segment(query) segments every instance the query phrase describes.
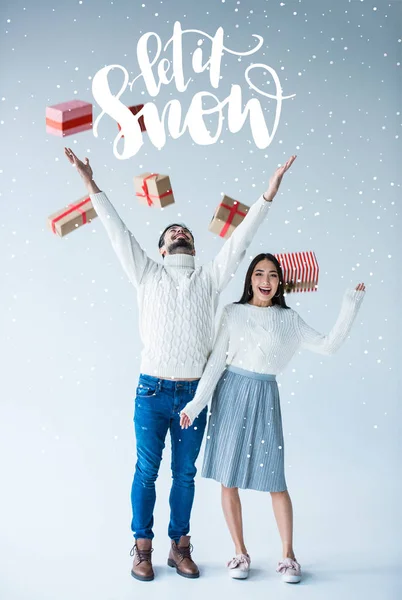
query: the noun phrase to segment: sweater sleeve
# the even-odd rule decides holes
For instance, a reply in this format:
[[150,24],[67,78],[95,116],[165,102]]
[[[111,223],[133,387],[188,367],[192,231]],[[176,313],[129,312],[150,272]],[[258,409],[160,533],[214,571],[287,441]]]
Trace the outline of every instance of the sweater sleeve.
[[260,224],[267,214],[273,202],[266,201],[261,194],[259,199],[251,206],[246,216],[243,220],[235,229],[231,235],[225,242],[223,246],[213,261],[204,267],[210,270],[218,291],[222,291],[229,282],[233,274],[237,269]]
[[330,333],[326,335],[318,332],[304,322],[304,320],[295,312],[295,320],[300,342],[302,347],[321,354],[328,355],[335,353],[346,339],[350,331],[364,297],[365,291],[347,290],[344,296],[340,312],[337,320]]
[[225,368],[229,341],[229,333],[227,309],[224,308],[217,332],[213,349],[199,383],[193,400],[186,405],[181,412],[187,415],[192,423],[212,398],[213,393],[221,375]]
[[147,255],[141,247],[131,232],[126,226],[118,214],[116,210],[104,192],[90,195],[93,206],[97,214],[105,228],[114,250],[121,264],[129,279],[134,286],[138,287],[146,267],[148,263],[154,262]]

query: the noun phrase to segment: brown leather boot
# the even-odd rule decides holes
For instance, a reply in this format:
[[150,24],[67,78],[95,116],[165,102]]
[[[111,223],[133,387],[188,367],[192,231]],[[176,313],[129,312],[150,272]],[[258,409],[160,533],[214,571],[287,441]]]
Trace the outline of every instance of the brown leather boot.
[[154,572],[152,566],[151,555],[153,551],[152,546],[152,541],[149,539],[137,539],[136,543],[130,551],[130,555],[134,556],[133,565],[131,572],[131,575],[138,580],[143,581],[152,581],[154,578]]
[[171,567],[176,568],[176,572],[180,575],[187,578],[199,578],[199,571],[197,566],[192,559],[191,554],[193,548],[190,542],[190,536],[181,536],[178,545],[173,539],[171,542],[171,547],[168,559],[168,565]]

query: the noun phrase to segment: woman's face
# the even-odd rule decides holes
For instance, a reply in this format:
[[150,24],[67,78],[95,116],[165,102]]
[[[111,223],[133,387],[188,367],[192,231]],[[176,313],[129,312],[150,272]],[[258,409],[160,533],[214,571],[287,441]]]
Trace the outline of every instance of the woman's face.
[[275,266],[273,262],[265,259],[257,263],[252,274],[251,281],[253,294],[252,303],[262,306],[268,306],[272,304],[272,299],[277,292],[279,284],[279,277]]

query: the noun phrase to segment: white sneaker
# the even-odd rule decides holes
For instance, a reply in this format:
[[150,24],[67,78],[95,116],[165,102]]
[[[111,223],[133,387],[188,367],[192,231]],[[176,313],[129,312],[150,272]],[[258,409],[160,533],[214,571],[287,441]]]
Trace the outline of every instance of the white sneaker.
[[282,574],[282,581],[289,583],[297,583],[301,581],[301,568],[299,564],[296,559],[285,558],[280,561],[276,570],[277,572]]
[[251,560],[249,554],[238,554],[227,563],[228,571],[230,577],[236,579],[245,579],[248,577],[250,566]]

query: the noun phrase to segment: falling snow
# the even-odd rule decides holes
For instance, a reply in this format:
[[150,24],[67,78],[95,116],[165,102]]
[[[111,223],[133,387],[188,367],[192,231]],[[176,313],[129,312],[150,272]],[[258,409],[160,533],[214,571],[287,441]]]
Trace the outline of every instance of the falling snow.
[[[174,9],[164,0],[129,3],[80,0],[70,3],[8,4],[3,11],[2,60],[9,66],[2,80],[0,130],[5,150],[0,168],[0,248],[2,275],[2,380],[6,423],[2,451],[16,460],[3,476],[5,488],[13,486],[21,498],[26,491],[14,473],[24,470],[37,514],[36,489],[54,479],[51,502],[60,503],[57,488],[69,489],[68,500],[74,508],[75,490],[82,490],[78,513],[91,514],[85,498],[99,496],[95,474],[102,472],[115,490],[136,461],[132,427],[133,394],[141,365],[141,344],[136,292],[115,256],[110,240],[98,218],[60,239],[47,230],[46,216],[86,195],[82,182],[63,156],[63,145],[71,146],[80,157],[89,156],[96,182],[108,195],[125,223],[152,260],[161,262],[156,240],[168,222],[184,221],[194,230],[197,266],[209,263],[221,249],[224,241],[207,230],[213,213],[224,192],[249,206],[266,190],[272,171],[294,153],[299,156],[286,176],[265,221],[261,224],[240,267],[221,296],[219,307],[240,299],[247,265],[257,253],[315,251],[320,265],[319,288],[315,293],[286,294],[286,302],[314,329],[327,334],[337,319],[344,292],[364,280],[367,295],[346,343],[333,357],[298,349],[289,367],[278,374],[286,444],[273,446],[290,457],[295,474],[318,456],[336,472],[336,457],[352,456],[362,479],[374,467],[370,458],[382,451],[391,457],[400,418],[396,379],[401,361],[398,303],[400,296],[400,145],[402,121],[397,85],[400,80],[400,2],[302,2],[257,2],[233,1],[186,3]],[[92,95],[93,77],[107,64],[123,64],[132,79],[139,74],[135,42],[147,31],[157,32],[166,44],[178,19],[184,28],[195,28],[212,34],[223,25],[226,46],[249,50],[256,41],[252,34],[264,36],[264,43],[255,58],[223,53],[219,89],[210,87],[208,69],[196,75],[191,68],[192,53],[198,46],[208,59],[208,41],[195,34],[184,44],[186,92],[178,93],[173,80],[152,98],[140,77],[120,99],[128,105],[153,101],[158,108],[179,97],[186,112],[194,92],[204,89],[220,98],[233,82],[242,85],[244,103],[258,96],[245,82],[244,71],[254,60],[271,66],[279,77],[284,94],[297,94],[284,102],[275,138],[267,148],[257,149],[247,123],[239,132],[230,132],[225,115],[220,143],[202,147],[185,134],[178,140],[168,135],[165,147],[158,151],[146,136],[137,156],[119,162],[111,152],[118,124],[105,115],[97,139],[90,130],[62,138],[45,134],[45,107],[78,98],[94,104],[94,119],[101,113]],[[161,211],[138,204],[133,187],[133,176],[144,171],[169,173],[177,202]],[[256,463],[270,472],[268,433],[260,431],[249,452],[259,449]],[[255,83],[267,94],[273,93],[273,82],[267,72],[255,74]],[[272,130],[275,103],[266,96],[261,107]],[[209,128],[216,131],[216,115],[204,115]],[[252,347],[264,353],[264,341],[257,336]],[[116,94],[121,83],[113,72],[113,89]],[[245,349],[250,342],[246,332],[241,340]],[[268,330],[266,339],[275,338],[276,331]],[[66,515],[72,506],[59,504]],[[187,335],[184,329],[171,334]],[[272,430],[274,417],[267,424]]]

